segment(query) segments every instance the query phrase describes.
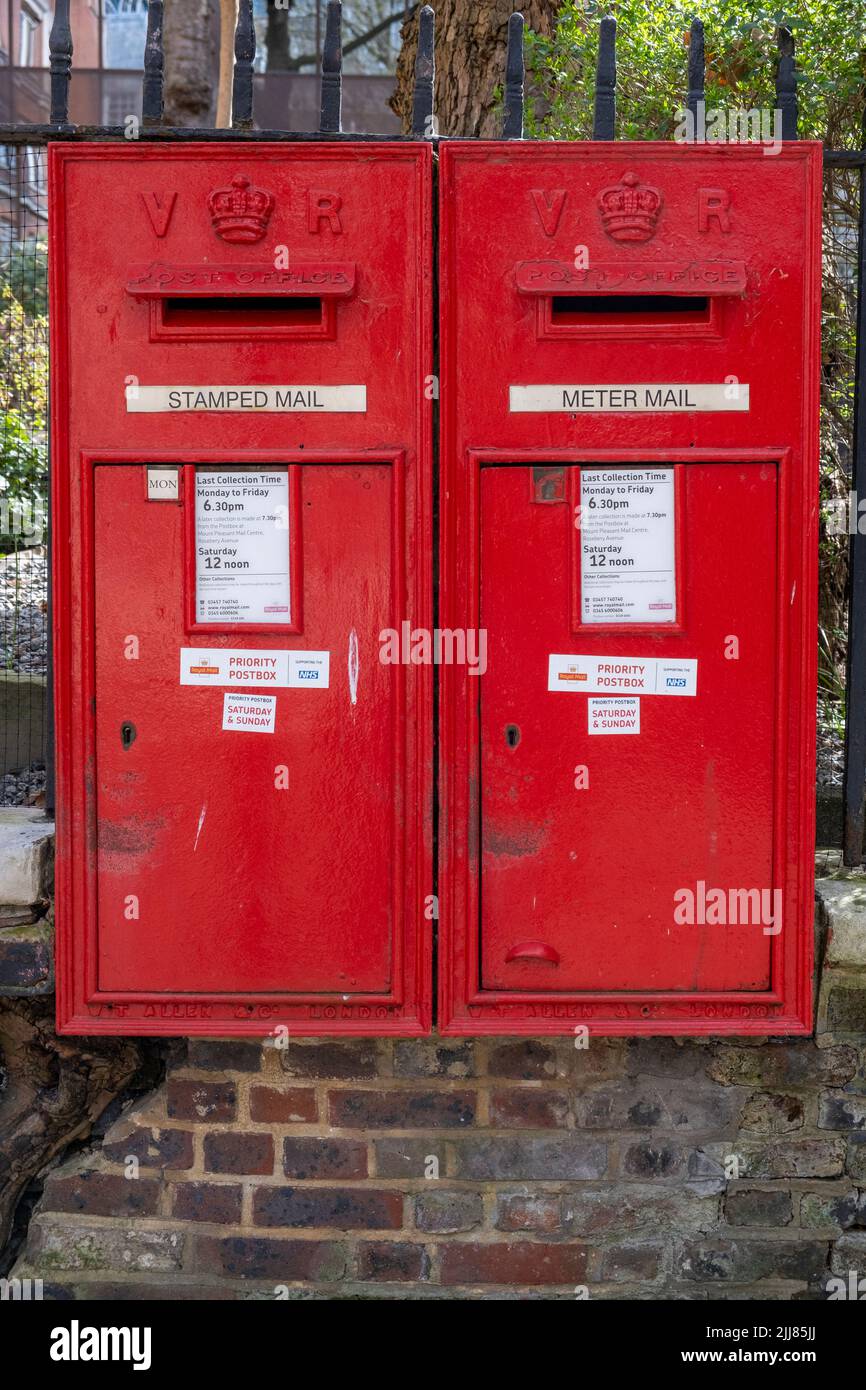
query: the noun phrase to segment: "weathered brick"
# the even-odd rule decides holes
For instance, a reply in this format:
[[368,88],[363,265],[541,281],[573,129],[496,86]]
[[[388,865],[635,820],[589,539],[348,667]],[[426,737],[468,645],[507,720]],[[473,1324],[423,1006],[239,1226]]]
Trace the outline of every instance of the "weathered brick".
[[607,1248],[604,1252],[602,1260],[602,1279],[606,1281],[627,1283],[655,1280],[659,1275],[663,1253],[663,1246],[657,1244],[647,1243],[631,1243]]
[[549,1044],[533,1040],[521,1040],[499,1044],[491,1050],[488,1061],[488,1072],[490,1076],[521,1080],[546,1080],[557,1075],[557,1055],[555,1047]]
[[851,1187],[846,1190],[829,1193],[821,1191],[803,1194],[800,1203],[800,1224],[806,1228],[832,1228],[838,1231],[849,1229],[860,1224],[861,1200],[857,1189]]
[[188,1065],[197,1070],[250,1073],[259,1071],[262,1065],[264,1046],[263,1042],[233,1039],[216,1041],[201,1039],[191,1039],[188,1048]]
[[318,1179],[363,1178],[367,1176],[367,1149],[364,1143],[351,1140],[309,1137],[285,1138],[283,1149],[283,1169],[287,1177],[299,1179]]
[[178,1184],[173,1189],[172,1214],[179,1219],[229,1225],[239,1223],[241,1219],[242,1189],[239,1185],[211,1183],[197,1181]]
[[104,1142],[102,1151],[104,1158],[123,1165],[131,1157],[137,1158],[140,1167],[179,1170],[187,1170],[193,1166],[193,1135],[190,1131],[143,1127],[131,1131],[126,1137]]
[[551,1138],[475,1138],[455,1141],[456,1175],[461,1178],[486,1180],[573,1179],[589,1179],[604,1176],[607,1163],[607,1145],[578,1136]]
[[591,1089],[586,1094],[585,1123],[588,1128],[631,1128],[720,1132],[733,1124],[737,1106],[737,1098],[724,1088],[704,1083],[639,1079]]
[[842,1175],[845,1158],[844,1139],[824,1139],[769,1140],[759,1144],[753,1140],[739,1139],[722,1143],[707,1143],[690,1158],[689,1168],[691,1176],[699,1176],[716,1169],[721,1172],[732,1156],[739,1160],[739,1177],[765,1181],[787,1178],[832,1178]]
[[414,1200],[415,1222],[418,1229],[428,1232],[441,1234],[468,1231],[483,1223],[483,1205],[481,1196],[477,1193],[463,1190],[441,1190],[419,1193]]
[[392,1241],[362,1242],[358,1248],[358,1274],[361,1279],[374,1281],[399,1282],[422,1280],[427,1277],[427,1259],[423,1245]]
[[32,1222],[28,1234],[28,1254],[31,1259],[51,1270],[80,1270],[111,1269],[122,1272],[151,1270],[172,1271],[180,1267],[184,1255],[185,1238],[182,1232],[170,1229],[139,1229],[125,1223],[91,1226],[80,1223],[58,1223],[43,1215]]
[[339,1128],[457,1128],[471,1124],[475,1116],[476,1097],[473,1092],[393,1090],[389,1091],[359,1090],[344,1090],[329,1092],[330,1123]]
[[279,1054],[282,1068],[289,1076],[331,1080],[360,1079],[376,1077],[378,1070],[378,1053],[375,1039],[344,1039],[306,1042],[297,1042],[291,1039],[289,1046]]
[[237,1101],[236,1085],[230,1081],[219,1082],[203,1081],[185,1078],[170,1077],[166,1085],[167,1111],[169,1118],[181,1120],[227,1123],[236,1119]]
[[439,1138],[431,1135],[420,1138],[407,1137],[376,1139],[374,1143],[377,1176],[385,1178],[420,1179],[440,1178],[446,1175],[446,1160],[445,1143]]
[[848,1141],[845,1165],[845,1170],[855,1181],[866,1183],[866,1133],[856,1133],[851,1135]]
[[474,1043],[470,1040],[412,1039],[397,1041],[394,1046],[394,1076],[408,1078],[443,1077],[461,1079],[474,1075]]
[[866,1031],[866,989],[838,987],[830,988],[827,1009],[827,1027],[829,1032],[852,1032],[861,1033]]
[[15,994],[43,994],[51,991],[53,978],[53,944],[51,928],[42,923],[0,930],[0,990]]
[[740,1122],[743,1130],[767,1134],[785,1133],[802,1128],[804,1121],[804,1109],[802,1101],[797,1097],[775,1093],[762,1092],[751,1096],[744,1106]]
[[866,1130],[866,1096],[831,1092],[821,1096],[819,1108],[818,1128],[830,1130]]
[[645,1178],[666,1178],[678,1175],[686,1165],[686,1153],[681,1147],[660,1141],[653,1142],[648,1141],[630,1145],[625,1152],[623,1163],[624,1170],[627,1174]]
[[574,1234],[586,1237],[602,1235],[629,1235],[655,1231],[705,1229],[717,1224],[720,1199],[714,1183],[691,1182],[687,1184],[679,1183],[672,1189],[651,1183],[645,1186],[630,1182],[594,1189],[571,1189],[563,1203],[563,1218],[569,1230]]
[[506,1089],[492,1092],[490,1099],[490,1125],[499,1128],[562,1128],[568,1126],[569,1100],[565,1093],[527,1087]]
[[402,1226],[403,1202],[401,1193],[363,1188],[332,1189],[318,1188],[260,1187],[254,1195],[253,1224],[259,1226],[280,1226],[301,1228],[330,1227],[343,1230],[358,1229],[398,1229]]
[[495,1222],[497,1229],[510,1232],[531,1231],[550,1233],[562,1229],[562,1200],[558,1195],[541,1193],[533,1194],[515,1194],[503,1193],[498,1195]]
[[227,1131],[207,1134],[204,1143],[204,1166],[206,1172],[237,1174],[271,1174],[274,1170],[274,1143],[272,1135],[255,1132],[237,1132]]
[[314,1123],[317,1119],[317,1100],[315,1092],[310,1088],[291,1088],[283,1090],[267,1086],[255,1085],[250,1090],[250,1113],[252,1121],[270,1124],[305,1123]]
[[660,1038],[631,1038],[626,1041],[627,1053],[626,1066],[627,1074],[640,1077],[659,1076],[668,1081],[674,1078],[690,1078],[702,1073],[708,1060],[706,1047],[698,1046],[693,1039]]
[[475,1284],[570,1285],[584,1281],[587,1265],[587,1249],[582,1245],[568,1243],[556,1244],[528,1242],[457,1242],[441,1248],[441,1282],[446,1285]]
[[736,1226],[783,1226],[793,1221],[793,1207],[791,1195],[785,1191],[766,1191],[758,1189],[733,1188],[729,1191],[725,1201],[725,1216],[729,1224]]
[[[841,1236],[831,1248],[830,1267],[834,1275],[846,1277],[853,1271],[860,1280],[866,1280],[866,1232],[856,1232]],[[859,1291],[858,1301],[863,1301],[866,1294],[866,1283]]]
[[702,1282],[729,1279],[741,1283],[764,1279],[793,1280],[807,1281],[817,1279],[826,1269],[827,1243],[768,1240],[763,1242],[716,1239],[699,1239],[684,1243],[679,1264],[683,1277]]
[[81,1212],[89,1215],[112,1216],[116,1217],[154,1215],[157,1209],[160,1190],[160,1183],[153,1179],[141,1178],[135,1179],[96,1170],[86,1170],[81,1172],[67,1175],[51,1175],[46,1183],[43,1201],[43,1210],[61,1212]]
[[816,1084],[831,1085],[845,1085],[856,1073],[858,1061],[855,1049],[847,1044],[819,1050],[812,1041],[787,1041],[758,1048],[723,1044],[717,1046],[708,1062],[707,1074],[724,1086],[742,1086],[751,1088],[806,1087]]
[[281,1240],[276,1238],[232,1236],[228,1237],[199,1237],[197,1248],[198,1267],[202,1272],[223,1275],[233,1278],[269,1280],[276,1284],[290,1281],[331,1282],[344,1278],[347,1270],[347,1252],[344,1244],[331,1240]]

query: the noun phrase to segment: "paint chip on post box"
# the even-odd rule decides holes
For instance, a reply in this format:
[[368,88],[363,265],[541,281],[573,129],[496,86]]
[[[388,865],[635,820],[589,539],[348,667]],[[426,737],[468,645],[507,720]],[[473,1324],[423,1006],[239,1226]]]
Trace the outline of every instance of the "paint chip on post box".
[[584,384],[534,385],[511,385],[509,389],[510,413],[581,413],[748,412],[750,408],[749,384],[737,382],[696,384],[666,384],[662,383],[589,385]]
[[126,387],[126,407],[128,413],[256,412],[267,413],[367,413],[367,385],[249,385],[147,386],[133,384]]

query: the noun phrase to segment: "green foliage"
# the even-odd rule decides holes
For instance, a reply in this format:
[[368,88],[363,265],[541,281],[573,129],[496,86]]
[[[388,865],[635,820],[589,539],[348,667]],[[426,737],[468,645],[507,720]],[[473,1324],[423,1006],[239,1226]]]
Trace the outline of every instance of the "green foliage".
[[47,448],[48,349],[47,318],[43,315],[30,315],[6,283],[0,292],[0,503],[4,504],[0,518],[0,550],[6,551],[20,544],[21,534],[30,533],[44,505],[48,466]]
[[538,103],[528,117],[527,134],[536,138],[583,139],[590,137],[600,18],[609,13],[617,19],[617,137],[629,140],[670,139],[686,95],[688,32],[692,18],[705,23],[707,108],[774,108],[777,27],[790,27],[796,44],[801,138],[818,138],[837,148],[858,146],[863,106],[862,84],[866,78],[866,27],[862,0],[800,0],[792,13],[748,0],[699,0],[685,5],[667,0],[614,0],[600,5],[594,0],[563,0],[553,38],[527,35],[527,64]]

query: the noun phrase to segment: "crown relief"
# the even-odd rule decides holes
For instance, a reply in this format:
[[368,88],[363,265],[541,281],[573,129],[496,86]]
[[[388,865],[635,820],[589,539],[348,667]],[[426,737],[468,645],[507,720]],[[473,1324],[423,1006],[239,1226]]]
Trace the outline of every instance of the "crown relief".
[[624,174],[619,184],[603,189],[596,197],[604,231],[615,241],[647,241],[655,234],[657,221],[663,200],[659,190],[641,183],[637,175],[630,171]]
[[215,189],[209,196],[207,202],[211,216],[213,229],[218,236],[229,243],[246,244],[257,242],[264,236],[275,205],[274,195],[255,187],[247,177],[239,174],[232,178],[230,188]]

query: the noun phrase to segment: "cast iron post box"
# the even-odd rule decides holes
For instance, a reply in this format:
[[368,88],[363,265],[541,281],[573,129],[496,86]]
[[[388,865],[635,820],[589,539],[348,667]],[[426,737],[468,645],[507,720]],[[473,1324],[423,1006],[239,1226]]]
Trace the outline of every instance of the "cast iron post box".
[[422,905],[431,890],[432,679],[430,669],[380,661],[382,631],[430,624],[431,408],[431,152],[428,145],[343,144],[54,145],[51,150],[52,460],[58,751],[58,1002],[60,1030],[69,1033],[265,1033],[282,1025],[295,1033],[416,1034],[430,1029],[430,942]]
[[788,143],[775,156],[760,147],[659,144],[444,144],[441,154],[443,472],[442,625],[486,633],[486,668],[442,667],[441,1024],[448,1033],[799,1033],[811,1027],[819,318],[820,148]]

